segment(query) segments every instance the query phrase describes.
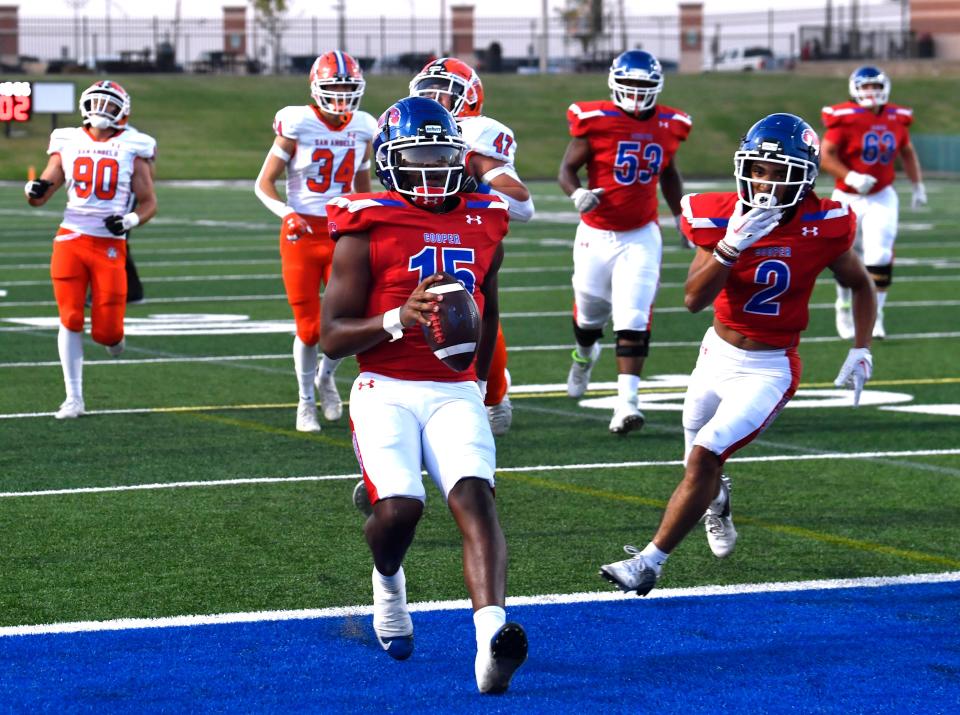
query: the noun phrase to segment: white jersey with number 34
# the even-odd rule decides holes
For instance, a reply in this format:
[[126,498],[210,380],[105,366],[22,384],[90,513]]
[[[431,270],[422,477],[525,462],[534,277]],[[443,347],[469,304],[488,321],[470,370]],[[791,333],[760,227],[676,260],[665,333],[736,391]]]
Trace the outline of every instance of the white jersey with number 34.
[[368,113],[361,111],[355,112],[345,124],[337,129],[326,123],[317,108],[311,105],[287,106],[276,113],[273,129],[277,135],[296,141],[296,149],[286,167],[286,187],[287,203],[295,212],[307,215],[326,216],[326,204],[330,199],[352,192],[354,177],[364,159],[365,153],[377,130],[376,120]]
[[105,227],[104,219],[112,215],[122,215],[128,212],[133,204],[132,183],[135,159],[153,160],[156,155],[156,139],[134,129],[125,129],[106,140],[96,140],[85,127],[56,129],[51,133],[48,154],[59,154],[66,182],[68,200],[61,226],[74,232],[95,236],[117,238]]

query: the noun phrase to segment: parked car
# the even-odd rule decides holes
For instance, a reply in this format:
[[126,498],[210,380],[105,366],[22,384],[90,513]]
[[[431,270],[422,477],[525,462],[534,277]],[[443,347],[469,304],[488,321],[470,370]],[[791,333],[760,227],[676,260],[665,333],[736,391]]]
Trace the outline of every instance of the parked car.
[[752,47],[744,48],[738,47],[725,50],[714,58],[706,57],[704,61],[703,71],[750,71],[771,70],[776,68],[777,63],[771,50],[764,47]]

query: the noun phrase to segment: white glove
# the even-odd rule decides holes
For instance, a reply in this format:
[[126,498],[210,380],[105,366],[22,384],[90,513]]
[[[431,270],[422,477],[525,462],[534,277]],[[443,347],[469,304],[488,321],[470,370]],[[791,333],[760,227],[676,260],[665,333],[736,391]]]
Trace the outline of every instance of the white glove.
[[854,391],[853,404],[856,408],[859,403],[860,396],[865,383],[872,377],[872,358],[869,348],[851,348],[833,384],[837,387],[852,387]]
[[913,190],[911,202],[911,208],[916,209],[922,206],[926,206],[928,201],[924,184],[922,182],[913,183]]
[[[753,208],[743,214],[743,204],[738,201],[735,210],[728,223],[727,230],[722,242],[737,255],[773,231],[782,217],[782,209],[776,208],[769,208],[765,209]],[[776,202],[771,196],[771,204]]]
[[570,197],[578,211],[581,213],[586,213],[596,208],[600,202],[599,196],[604,192],[603,188],[588,190],[580,187],[573,192]]
[[843,181],[848,186],[863,195],[868,194],[876,183],[877,179],[873,176],[853,171],[848,171]]

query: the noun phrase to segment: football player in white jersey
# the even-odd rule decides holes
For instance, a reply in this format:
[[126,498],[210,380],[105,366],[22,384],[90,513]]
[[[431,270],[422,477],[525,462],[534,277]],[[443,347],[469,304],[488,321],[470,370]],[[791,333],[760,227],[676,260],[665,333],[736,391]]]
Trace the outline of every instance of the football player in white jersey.
[[[283,280],[296,325],[293,353],[299,391],[296,427],[299,431],[318,432],[321,428],[317,418],[315,388],[318,393],[325,420],[338,420],[342,414],[342,403],[334,381],[334,372],[340,361],[324,357],[318,368],[320,325],[320,287],[329,281],[334,245],[327,232],[326,203],[332,198],[349,193],[371,191],[370,164],[372,140],[377,128],[376,121],[370,114],[359,110],[365,84],[359,64],[347,53],[332,50],[316,58],[310,73],[310,88],[315,104],[288,106],[277,112],[274,122],[275,138],[255,184],[256,195],[267,208],[282,220],[279,240]],[[280,198],[274,183],[286,172],[286,202]]]
[[[511,221],[527,222],[534,216],[534,206],[528,190],[518,176],[515,167],[517,144],[511,128],[483,114],[484,92],[480,78],[473,68],[461,60],[450,57],[442,57],[428,63],[411,81],[409,91],[411,96],[423,96],[437,100],[454,115],[469,149],[467,164],[470,174],[478,183],[478,191],[496,193],[508,203]],[[492,431],[496,435],[503,435],[509,430],[512,420],[512,406],[508,397],[509,375],[506,369],[507,352],[501,326],[487,384],[482,386]]]
[[119,356],[125,347],[123,319],[125,314],[127,283],[125,264],[127,231],[150,220],[157,211],[152,164],[156,154],[156,141],[147,134],[126,129],[131,107],[129,95],[119,84],[111,81],[99,81],[80,94],[81,127],[57,129],[50,134],[49,161],[39,179],[28,181],[24,188],[30,206],[43,206],[62,184],[67,186],[68,198],[64,216],[54,240],[50,269],[60,320],[58,344],[67,397],[55,414],[56,419],[77,418],[85,412],[82,385],[84,304],[88,286],[92,286],[91,334],[94,341],[105,346],[109,355]]

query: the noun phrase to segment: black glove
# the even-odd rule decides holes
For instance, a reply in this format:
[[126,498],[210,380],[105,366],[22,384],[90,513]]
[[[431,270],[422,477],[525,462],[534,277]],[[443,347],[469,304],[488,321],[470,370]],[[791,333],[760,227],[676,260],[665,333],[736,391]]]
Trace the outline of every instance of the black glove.
[[126,232],[123,221],[123,216],[119,215],[112,215],[105,219],[104,220],[104,224],[109,231],[115,235],[119,236],[125,234]]
[[478,190],[479,186],[479,182],[475,177],[471,176],[467,176],[462,182],[460,191],[463,193],[474,193]]
[[28,181],[25,186],[25,192],[28,197],[32,199],[38,199],[43,197],[53,183],[52,181],[41,179]]

